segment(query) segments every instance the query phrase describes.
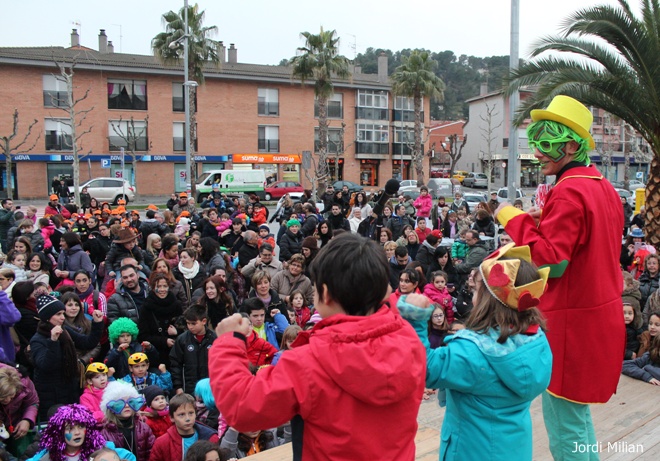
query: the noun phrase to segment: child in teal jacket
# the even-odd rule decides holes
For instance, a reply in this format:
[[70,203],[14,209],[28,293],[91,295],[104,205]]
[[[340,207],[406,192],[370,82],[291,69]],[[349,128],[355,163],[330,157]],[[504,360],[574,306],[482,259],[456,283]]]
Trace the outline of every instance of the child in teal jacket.
[[413,294],[401,297],[397,306],[403,316],[413,325],[427,352],[426,388],[441,389],[438,397],[441,405],[447,407],[441,433],[440,460],[512,460],[523,461],[532,459],[532,424],[529,410],[532,400],[546,389],[550,381],[552,357],[548,342],[541,328],[545,321],[535,306],[546,287],[549,268],[539,270],[530,262],[529,247],[516,247],[509,243],[484,260],[475,278],[477,288],[473,298],[474,308],[466,323],[466,328],[446,338],[447,347],[430,349],[427,333],[427,321],[433,311],[427,298]]

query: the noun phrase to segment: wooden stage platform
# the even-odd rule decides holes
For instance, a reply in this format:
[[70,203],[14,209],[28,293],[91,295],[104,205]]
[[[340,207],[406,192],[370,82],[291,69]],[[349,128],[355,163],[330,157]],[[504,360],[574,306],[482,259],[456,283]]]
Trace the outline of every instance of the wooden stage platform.
[[[605,405],[592,405],[591,409],[598,441],[602,443],[601,460],[622,461],[641,460],[660,460],[660,387],[622,376],[619,384],[617,394]],[[416,438],[417,453],[416,461],[438,461],[440,437],[439,433],[444,413],[434,396],[421,404],[418,417],[419,429]],[[552,460],[548,447],[548,443],[543,421],[540,397],[533,402],[531,410],[534,432],[534,459],[539,461]],[[292,461],[291,444],[287,444],[250,457],[254,461]],[[627,452],[624,450],[638,448],[638,443],[644,451]]]

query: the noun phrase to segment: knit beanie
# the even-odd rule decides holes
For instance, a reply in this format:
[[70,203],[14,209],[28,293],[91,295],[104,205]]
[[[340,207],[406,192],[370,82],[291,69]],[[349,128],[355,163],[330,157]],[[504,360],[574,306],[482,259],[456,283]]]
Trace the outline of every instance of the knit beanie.
[[154,385],[149,385],[151,386],[146,387],[142,392],[145,398],[147,407],[150,407],[152,402],[156,397],[161,396],[165,396],[163,389],[158,386]]
[[39,318],[43,321],[48,322],[51,317],[56,314],[60,312],[65,310],[64,304],[56,298],[52,296],[44,294],[38,297],[36,301],[38,313]]
[[263,224],[259,226],[259,230],[264,229],[270,232],[270,229],[268,225],[264,224]]
[[317,240],[316,238],[312,236],[307,236],[309,237],[304,238],[302,242],[302,248],[307,248],[311,250],[318,250],[318,245]]
[[292,219],[287,222],[287,229],[294,225],[300,227],[300,221],[296,219]]

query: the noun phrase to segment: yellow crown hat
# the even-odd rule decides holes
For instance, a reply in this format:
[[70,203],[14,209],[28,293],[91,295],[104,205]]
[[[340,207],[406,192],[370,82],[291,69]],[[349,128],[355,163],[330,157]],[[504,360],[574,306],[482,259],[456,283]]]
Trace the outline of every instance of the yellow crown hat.
[[593,115],[587,107],[575,99],[564,95],[559,95],[553,98],[553,99],[545,110],[540,109],[532,110],[530,114],[531,118],[534,122],[541,120],[548,120],[560,123],[568,127],[577,133],[582,138],[588,141],[590,149],[595,149],[595,144],[594,139],[590,133],[590,129],[593,122]]
[[[515,282],[520,265],[520,259],[532,263],[531,255],[529,246],[522,246],[516,247],[514,243],[510,243],[495,251],[484,260],[480,266],[480,272],[484,283],[491,294],[503,304],[520,312],[538,305],[541,297],[546,288],[550,271],[549,267],[538,269],[539,279],[522,286],[515,286]],[[512,258],[502,260],[503,257]]]

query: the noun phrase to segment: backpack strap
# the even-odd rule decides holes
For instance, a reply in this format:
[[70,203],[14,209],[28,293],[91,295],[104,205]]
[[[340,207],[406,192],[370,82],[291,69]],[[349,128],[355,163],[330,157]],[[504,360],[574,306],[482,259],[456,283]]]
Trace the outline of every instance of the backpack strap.
[[100,310],[99,307],[99,291],[97,290],[93,290],[93,306],[94,310]]

